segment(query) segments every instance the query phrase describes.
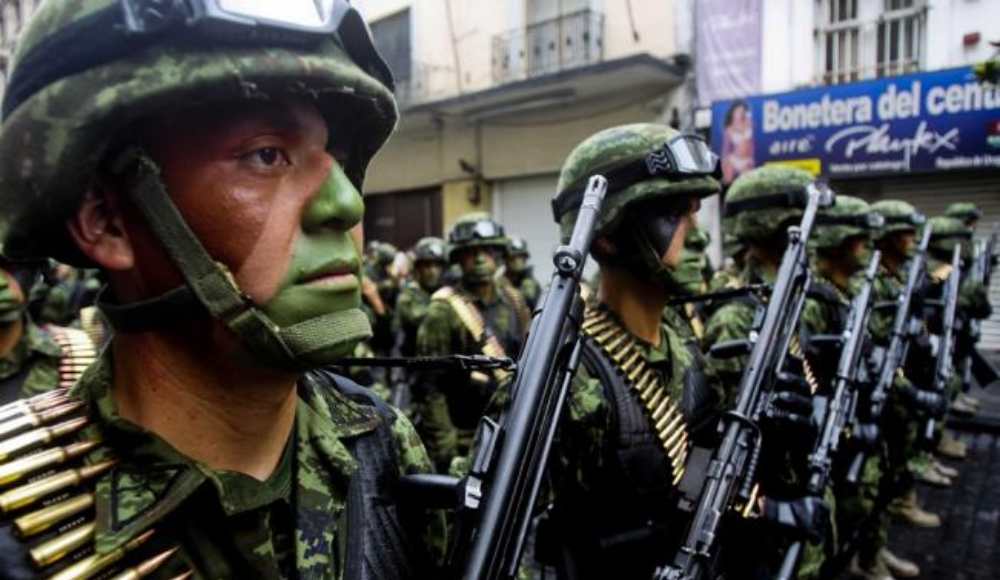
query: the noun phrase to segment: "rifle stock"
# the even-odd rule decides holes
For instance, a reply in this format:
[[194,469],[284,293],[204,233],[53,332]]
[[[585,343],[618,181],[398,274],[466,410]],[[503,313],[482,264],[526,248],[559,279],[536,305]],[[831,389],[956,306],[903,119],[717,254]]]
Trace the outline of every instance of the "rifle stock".
[[789,244],[783,256],[761,324],[751,332],[752,349],[739,385],[739,393],[735,408],[723,415],[721,429],[723,436],[718,447],[713,453],[686,538],[670,564],[659,569],[654,576],[658,580],[693,580],[703,577],[715,555],[719,529],[723,515],[738,499],[747,504],[751,499],[761,444],[758,422],[765,408],[777,374],[785,359],[793,336],[797,333],[800,315],[811,278],[806,248],[819,208],[833,204],[833,195],[830,190],[814,184],[808,187],[808,200],[800,226],[789,228]]
[[580,327],[584,311],[579,290],[583,269],[607,186],[606,178],[596,175],[590,178],[569,244],[558,248],[553,259],[556,269],[542,303],[533,320],[511,389],[510,404],[497,423],[484,419],[478,432],[472,469],[465,479],[459,536],[453,551],[453,565],[466,580],[486,580],[516,577],[526,535],[566,396],[580,359]]

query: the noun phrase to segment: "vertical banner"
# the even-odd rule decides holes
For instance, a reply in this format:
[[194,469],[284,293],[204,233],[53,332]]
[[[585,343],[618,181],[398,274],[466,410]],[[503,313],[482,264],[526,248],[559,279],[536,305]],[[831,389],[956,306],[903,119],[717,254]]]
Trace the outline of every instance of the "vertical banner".
[[699,100],[703,106],[718,100],[730,99],[758,93],[761,89],[762,47],[762,0],[696,0],[697,45],[695,73]]

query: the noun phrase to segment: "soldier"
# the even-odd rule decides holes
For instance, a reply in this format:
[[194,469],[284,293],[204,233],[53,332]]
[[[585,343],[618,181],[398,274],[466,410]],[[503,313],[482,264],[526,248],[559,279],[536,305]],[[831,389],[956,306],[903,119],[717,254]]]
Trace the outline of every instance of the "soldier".
[[424,237],[413,247],[414,263],[414,279],[404,282],[394,309],[394,333],[396,337],[395,351],[400,355],[410,357],[416,354],[417,332],[427,313],[432,294],[441,287],[443,271],[447,266],[447,249],[444,240],[434,237]]
[[393,318],[392,309],[396,303],[401,283],[394,270],[393,265],[398,252],[394,245],[385,242],[371,241],[365,259],[364,276],[368,285],[377,291],[377,297],[371,293],[371,288],[366,289],[366,300],[369,308],[368,313],[371,319],[374,333],[370,344],[374,351],[380,354],[388,354],[393,344],[392,322]]
[[[972,230],[957,218],[939,216],[931,219],[929,223],[933,229],[928,251],[928,272],[932,282],[936,283],[937,290],[931,290],[932,294],[939,291],[951,270],[951,254],[956,245],[960,245],[963,263],[969,264],[972,256],[971,247]],[[958,296],[958,315],[964,329],[971,320],[988,318],[992,312],[986,288],[982,283],[963,275]],[[966,458],[967,453],[966,445],[953,437],[947,430],[941,430],[940,438],[935,451],[945,458],[958,460]],[[923,357],[911,355],[909,361],[931,361],[931,365],[925,364],[914,370],[912,375],[930,384],[933,379],[932,357],[925,347]],[[961,378],[956,371],[947,393],[949,401],[958,395],[961,385]],[[974,408],[962,407],[960,403],[958,411],[973,412]]]
[[687,348],[680,333],[662,323],[662,312],[675,287],[669,275],[680,264],[683,242],[702,197],[718,193],[720,187],[715,178],[716,160],[702,140],[656,124],[633,124],[600,131],[572,150],[562,169],[553,206],[563,239],[567,240],[575,222],[586,180],[595,172],[606,176],[610,185],[597,223],[591,253],[600,267],[599,290],[585,313],[582,363],[573,381],[551,469],[551,507],[545,527],[539,526],[537,545],[540,560],[556,567],[560,578],[650,578],[656,565],[669,558],[684,525],[673,501],[695,430],[710,418],[718,396],[706,386],[696,351]]
[[[807,336],[807,358],[821,384],[831,385],[835,379],[831,371],[836,368],[840,348],[835,346],[825,348],[808,343],[808,336],[840,334],[846,326],[849,302],[865,283],[861,273],[869,261],[873,232],[884,226],[884,219],[862,200],[848,196],[839,196],[835,205],[820,215],[811,244],[816,250],[815,270],[816,278],[810,288],[811,298],[803,314],[803,323]],[[837,532],[841,545],[850,539],[858,549],[851,563],[851,575],[866,579],[890,579],[895,575],[910,577],[920,574],[916,564],[897,556],[888,549],[888,523],[882,515],[880,499],[884,485],[891,487],[887,473],[887,451],[884,438],[872,443],[876,450],[868,455],[857,482],[849,482],[842,476],[835,478]],[[873,288],[874,300],[891,300],[895,297],[880,280]],[[837,460],[844,473],[855,452],[853,448],[843,447]]]
[[[530,322],[530,313],[519,292],[510,285],[499,283],[495,275],[508,246],[503,227],[484,213],[472,213],[460,218],[451,229],[448,238],[448,259],[461,268],[461,282],[455,286],[444,286],[434,293],[426,315],[418,330],[416,351],[419,356],[440,356],[454,354],[517,357]],[[499,369],[490,374],[477,371],[471,373],[434,371],[421,373],[413,387],[413,407],[419,419],[419,428],[433,460],[441,471],[447,471],[452,460],[469,452],[475,428],[496,388],[506,377],[506,373]]]
[[189,571],[199,578],[431,578],[424,566],[424,514],[397,502],[394,483],[401,474],[431,469],[428,459],[408,420],[349,381],[316,369],[350,352],[371,330],[359,308],[360,259],[348,230],[362,219],[361,183],[366,165],[391,132],[397,118],[390,76],[357,11],[338,1],[330,14],[293,19],[282,14],[308,15],[312,1],[280,14],[247,4],[196,2],[160,4],[155,11],[132,11],[133,3],[82,0],[42,3],[20,38],[0,123],[0,235],[7,255],[98,267],[109,282],[101,306],[116,330],[109,346],[70,392],[60,390],[4,408],[2,453],[4,511],[0,556],[5,576],[171,578]]
[[957,202],[949,205],[946,209],[945,216],[956,219],[964,223],[969,229],[974,230],[979,220],[982,216],[982,212],[975,204],[968,202]]
[[38,276],[39,268],[37,264],[26,263],[22,264],[13,263],[0,258],[0,404],[10,403],[20,398],[38,395],[56,388],[66,388],[72,385],[96,356],[95,347],[86,333],[81,330],[47,324],[40,326],[35,323],[26,305],[26,295],[30,295]]
[[533,267],[529,265],[530,255],[526,241],[519,237],[511,237],[505,261],[504,274],[511,284],[520,291],[529,309],[534,310],[541,292],[541,286],[533,274]]
[[[927,511],[920,505],[916,489],[907,476],[909,465],[916,463],[921,453],[917,443],[917,432],[920,416],[910,400],[905,396],[906,390],[916,388],[905,375],[905,368],[890,392],[890,402],[884,409],[880,427],[886,442],[887,458],[885,476],[886,482],[897,489],[888,511],[896,515],[905,522],[916,527],[939,527],[942,521],[938,515]],[[900,200],[883,200],[872,205],[871,209],[884,217],[885,225],[876,236],[875,246],[883,254],[877,279],[877,300],[884,304],[894,302],[906,285],[907,263],[914,255],[918,229],[927,219],[910,204]],[[875,309],[872,313],[869,326],[874,342],[887,345],[895,314],[894,310]],[[957,471],[931,460],[919,474],[928,482],[932,479],[944,482],[957,475]],[[890,568],[897,577],[907,577],[894,568],[892,558],[886,558]],[[888,525],[883,518],[881,526]]]
[[[832,490],[827,489],[823,499],[805,496],[805,461],[815,434],[808,424],[812,406],[806,391],[778,385],[781,391],[776,401],[782,415],[764,423],[766,444],[758,472],[761,493],[764,497],[760,518],[734,521],[731,539],[723,552],[725,563],[735,577],[774,578],[793,536],[809,538],[798,566],[798,578],[818,578],[823,564],[831,553],[832,525],[828,513],[833,501]],[[788,242],[787,227],[800,224],[805,206],[805,190],[814,181],[810,173],[794,168],[774,166],[755,169],[742,175],[733,182],[726,197],[725,218],[729,231],[744,248],[744,269],[738,273],[729,273],[723,290],[732,290],[752,285],[773,284]],[[749,295],[720,304],[707,321],[704,344],[706,349],[723,342],[747,339],[762,300]],[[710,355],[707,359],[709,377],[726,387],[727,408],[735,401],[737,386],[747,361],[745,356],[726,358]],[[813,374],[803,368],[801,344],[794,343],[787,371],[802,379]],[[797,515],[781,532],[776,529],[773,522],[782,511]],[[826,535],[827,543],[820,542]]]

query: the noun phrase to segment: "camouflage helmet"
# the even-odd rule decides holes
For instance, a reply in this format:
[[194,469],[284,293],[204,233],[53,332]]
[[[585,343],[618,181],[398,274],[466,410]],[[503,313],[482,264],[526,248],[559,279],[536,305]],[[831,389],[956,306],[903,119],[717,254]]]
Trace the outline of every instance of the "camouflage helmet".
[[[928,223],[932,230],[928,248],[940,256],[949,258],[954,247],[958,244],[968,246],[967,242],[972,239],[972,230],[957,218],[945,216],[937,216],[930,219]],[[964,248],[962,253],[968,253]]]
[[[557,191],[561,194],[583,184],[593,174],[608,174],[617,169],[648,158],[673,140],[683,137],[681,133],[665,125],[648,123],[639,123],[605,129],[589,137],[574,148],[565,161],[558,180]],[[632,204],[659,196],[691,196],[704,197],[721,192],[721,187],[717,180],[707,175],[693,175],[683,178],[663,176],[646,177],[616,191],[614,183],[609,183],[609,189],[598,218],[595,231],[596,235],[604,235],[616,230],[625,214],[625,209]],[[578,206],[559,208],[554,202],[554,215],[564,241],[569,239],[578,213]]]
[[372,240],[368,245],[368,249],[367,253],[370,261],[372,264],[385,267],[392,263],[398,253],[397,249],[393,244],[386,242],[376,240]]
[[494,248],[505,254],[508,247],[508,240],[503,226],[494,220],[486,212],[475,212],[464,215],[456,221],[448,235],[448,260],[454,262],[457,258],[457,253],[463,249],[473,247],[489,247]]
[[805,207],[805,198],[797,199],[797,193],[802,191],[815,180],[811,174],[798,168],[776,165],[772,165],[755,169],[741,175],[731,184],[725,199],[725,218],[728,230],[739,241],[763,241],[785,231],[787,227],[800,220]]
[[[142,34],[143,25],[184,28],[183,15],[171,14],[159,22],[138,21],[126,15],[121,0],[78,0],[42,3],[20,36],[4,97],[0,142],[0,233],[10,255],[20,257],[55,257],[68,263],[87,263],[68,239],[63,224],[94,179],[99,163],[123,144],[114,142],[138,121],[187,106],[205,106],[217,101],[299,98],[314,102],[328,123],[331,136],[342,135],[348,160],[344,169],[359,191],[366,165],[392,132],[398,117],[390,72],[373,46],[367,27],[357,12],[338,0],[338,8],[347,7],[338,30],[312,42],[293,44],[262,34],[253,43],[201,41],[209,26],[181,35],[176,28]],[[187,10],[184,2],[156,3],[163,10]],[[122,36],[100,44],[92,40],[97,34]]]
[[881,215],[871,211],[870,205],[862,199],[852,196],[838,195],[833,206],[821,210],[817,215],[815,228],[809,241],[810,245],[818,249],[826,249],[838,247],[846,240],[853,237],[869,235],[883,226],[884,221]]
[[954,218],[966,223],[970,221],[977,220],[982,217],[982,212],[975,204],[968,202],[957,202],[949,205],[946,209],[945,216]]
[[413,249],[414,259],[415,262],[436,262],[445,263],[447,260],[447,245],[443,239],[436,237],[423,237],[415,245]]
[[530,254],[526,240],[521,237],[513,236],[509,238],[508,255],[511,256],[522,256],[526,258],[530,257]]
[[871,205],[870,209],[884,217],[884,225],[878,233],[876,237],[881,238],[896,232],[915,232],[926,223],[926,216],[918,211],[913,205],[901,200],[882,200]]

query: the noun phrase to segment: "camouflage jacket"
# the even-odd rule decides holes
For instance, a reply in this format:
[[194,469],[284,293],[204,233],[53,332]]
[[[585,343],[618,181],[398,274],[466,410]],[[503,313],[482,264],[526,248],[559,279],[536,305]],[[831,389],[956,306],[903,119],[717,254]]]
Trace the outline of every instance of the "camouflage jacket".
[[431,300],[431,294],[412,281],[407,281],[400,292],[393,313],[393,332],[396,337],[396,345],[401,356],[415,356],[417,349],[417,334],[420,326],[427,314]]
[[[418,374],[412,389],[414,411],[419,418],[418,427],[431,456],[441,470],[446,470],[452,459],[468,452],[476,425],[497,385],[495,380],[460,372],[427,371]],[[484,354],[481,346],[450,303],[442,298],[445,288],[435,293],[417,333],[417,355],[422,356],[467,355]],[[518,307],[503,289],[500,283],[495,283],[494,299],[487,304],[459,286],[452,289],[477,309],[489,331],[498,341],[508,357],[516,358],[527,330],[518,314]]]
[[[639,372],[633,383],[623,379],[618,385],[605,384],[601,370],[585,355],[572,382],[550,464],[551,475],[544,502],[553,505],[544,540],[541,526],[537,546],[565,546],[554,551],[582,566],[580,578],[648,578],[656,561],[663,559],[662,544],[682,530],[685,522],[668,501],[685,467],[687,450],[694,435],[691,428],[711,417],[717,402],[703,381],[691,379],[701,375],[699,352],[687,346],[684,337],[666,324],[661,324],[659,345],[651,345],[632,336],[605,307],[599,306],[616,324],[610,327],[599,326],[587,340],[599,345],[602,333],[613,332],[604,343],[612,351],[623,349],[620,355],[607,354],[606,360],[624,377],[632,372],[628,369],[645,368],[657,378],[655,383],[646,383]],[[490,416],[498,416],[508,402],[509,393],[504,386],[490,404]],[[668,409],[656,423],[665,432],[657,433],[649,406],[659,407],[658,400]],[[645,399],[638,394],[642,384],[649,385]],[[665,452],[663,442],[679,446]]]
[[[992,307],[989,301],[988,290],[981,282],[974,280],[963,271],[963,275],[959,289],[958,302],[959,314],[969,319],[985,319],[990,317],[992,313]],[[951,270],[951,264],[928,256],[927,267],[931,282],[943,286]]]
[[96,353],[92,344],[86,334],[79,330],[48,325],[38,326],[25,316],[22,338],[8,356],[0,359],[0,404],[8,403],[20,398],[36,395],[61,386],[70,386],[80,375],[84,367],[93,361]]
[[541,285],[530,271],[521,276],[519,281],[512,280],[517,288],[521,293],[529,309],[533,310],[536,306],[541,293]]
[[[351,450],[377,431],[386,434],[378,441],[392,441],[381,465],[389,476],[430,470],[430,464],[417,435],[405,417],[396,414],[390,425],[382,412],[358,399],[327,375],[308,374],[299,382],[299,400],[292,434],[278,468],[265,482],[241,474],[212,469],[183,455],[164,440],[119,416],[111,390],[113,362],[107,353],[88,369],[71,393],[42,395],[77,404],[53,407],[62,416],[46,418],[59,440],[44,445],[52,449],[27,458],[43,458],[61,448],[62,457],[44,466],[40,463],[3,478],[1,498],[27,497],[4,512],[19,517],[14,523],[38,552],[37,541],[73,542],[49,554],[49,561],[35,568],[46,574],[65,566],[88,568],[89,576],[145,566],[143,578],[172,578],[189,570],[198,578],[280,578],[343,579],[349,521],[348,493],[358,473],[369,473],[375,461]],[[443,522],[419,510],[407,510],[391,501],[391,494],[386,494],[385,514],[399,514],[394,532],[417,540],[397,552],[412,561],[428,557],[431,538],[443,538]],[[6,524],[0,540],[0,558],[7,573],[24,567],[24,552]],[[38,480],[21,486],[32,477],[70,468],[60,474],[65,484],[26,495],[25,488],[40,489]],[[2,446],[5,461],[0,470],[19,464],[9,446]],[[55,501],[66,508],[53,511]]]

